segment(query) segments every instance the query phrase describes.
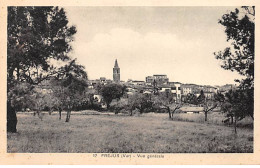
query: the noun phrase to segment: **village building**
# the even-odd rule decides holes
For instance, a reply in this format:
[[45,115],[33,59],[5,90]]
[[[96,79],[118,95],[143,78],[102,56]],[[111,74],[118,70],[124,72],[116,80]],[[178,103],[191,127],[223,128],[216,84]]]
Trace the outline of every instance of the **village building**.
[[169,81],[169,77],[168,79],[167,75],[163,75],[158,74],[151,76],[147,76],[146,79],[146,83],[150,83],[148,84],[153,85],[154,83],[159,84],[167,84]]
[[206,92],[217,93],[218,89],[218,88],[211,86],[207,85],[206,87],[205,85],[203,90]]
[[193,84],[182,84],[181,89],[182,95],[187,96],[185,95],[192,94],[193,94],[195,89],[194,90],[195,85]]
[[140,86],[144,86],[145,85],[145,81],[143,81],[133,80],[131,83],[136,86],[136,85]]
[[105,77],[100,77],[100,82],[105,83],[107,81]]
[[169,83],[165,84],[158,85],[159,92],[170,92],[174,94],[175,96],[175,100],[181,100],[181,83],[177,82],[167,82]]
[[176,94],[176,96],[177,100],[181,100],[181,88],[182,84],[179,82],[168,82],[168,84],[171,88],[171,92],[174,94]]

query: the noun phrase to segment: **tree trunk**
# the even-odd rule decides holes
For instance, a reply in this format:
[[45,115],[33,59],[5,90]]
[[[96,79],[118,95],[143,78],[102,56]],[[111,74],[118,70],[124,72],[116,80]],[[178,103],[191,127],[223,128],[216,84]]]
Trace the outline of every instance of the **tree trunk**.
[[14,108],[12,107],[10,102],[8,102],[7,105],[7,132],[13,132],[13,133],[17,132],[16,125],[17,127],[17,118],[16,113]]
[[49,110],[49,115],[53,114],[52,113],[52,109]]
[[173,114],[175,113],[176,109],[172,111],[171,113],[171,117],[173,120]]
[[43,113],[42,115],[41,111],[37,110],[37,114],[38,116],[41,120],[42,122],[43,117]]
[[[13,71],[14,73],[14,68],[12,68],[8,71],[8,75],[7,80],[9,80],[9,82],[13,81],[13,76],[14,78]],[[8,93],[11,86],[8,85],[7,89]],[[9,83],[8,82],[8,84],[9,84]],[[12,85],[12,84],[11,83],[11,85]]]
[[119,112],[116,108],[115,110],[115,114],[118,114]]
[[71,111],[69,109],[67,112],[66,121],[64,122],[69,122],[70,118]]
[[235,132],[235,134],[237,134],[237,120],[235,116],[234,128]]
[[205,117],[205,121],[207,121],[207,113],[209,112],[205,111],[204,110]]
[[[115,110],[115,114],[118,114],[120,110],[118,110],[120,109],[116,107]],[[119,101],[117,98],[117,104],[118,106],[118,101]]]
[[231,116],[231,124],[233,124],[234,119],[232,114]]
[[171,116],[171,112],[169,107],[167,107],[167,110],[169,114],[169,118],[171,119],[172,117]]
[[133,116],[133,110],[136,108],[133,106],[131,107],[130,108],[130,116]]
[[61,115],[62,109],[61,108],[57,109],[59,110],[59,120],[61,120]]

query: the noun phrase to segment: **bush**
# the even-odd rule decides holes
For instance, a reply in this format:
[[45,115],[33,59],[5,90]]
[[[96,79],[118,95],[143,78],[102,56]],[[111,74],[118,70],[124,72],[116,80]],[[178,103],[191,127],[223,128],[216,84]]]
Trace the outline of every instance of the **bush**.
[[114,112],[116,113],[114,114],[118,114],[120,112],[124,112],[129,111],[129,109],[128,100],[124,98],[122,98],[118,100],[114,100],[111,102],[109,110],[113,111]]

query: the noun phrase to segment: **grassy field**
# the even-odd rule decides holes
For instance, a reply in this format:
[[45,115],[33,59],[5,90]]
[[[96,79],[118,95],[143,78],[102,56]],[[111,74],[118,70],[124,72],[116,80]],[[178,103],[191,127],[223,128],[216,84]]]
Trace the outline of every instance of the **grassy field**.
[[46,153],[50,152],[55,153],[107,153],[109,152],[130,153],[190,153],[241,152],[253,152],[253,128],[238,128],[238,133],[235,137],[232,127],[222,126],[213,124],[192,122],[174,121],[168,119],[168,114],[159,114],[151,113],[138,116],[94,115],[94,111],[92,115],[84,115],[76,114],[72,115],[70,123],[64,123],[65,117],[64,114],[62,120],[58,120],[58,115],[54,114],[50,116],[45,114],[42,122],[38,117],[31,114],[18,114],[18,126],[17,124],[18,133],[8,133],[8,152],[29,153]]
[[[199,123],[205,123],[205,117],[204,113],[186,114],[188,113],[175,113],[173,116],[173,120],[176,121],[194,122]],[[212,124],[220,125],[224,125],[223,120],[224,119],[226,118],[224,113],[219,112],[212,112],[208,113],[208,118],[207,123]],[[242,120],[237,122],[237,126],[240,127],[244,127],[253,128],[253,121],[251,117],[247,117]],[[229,124],[224,124],[227,125]]]

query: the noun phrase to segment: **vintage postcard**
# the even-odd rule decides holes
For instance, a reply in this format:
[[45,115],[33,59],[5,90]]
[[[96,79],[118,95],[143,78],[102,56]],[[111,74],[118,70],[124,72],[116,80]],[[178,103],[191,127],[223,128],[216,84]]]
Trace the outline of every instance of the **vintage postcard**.
[[216,2],[202,1],[137,1],[43,1],[1,1],[1,108],[2,114],[0,119],[1,127],[0,164],[138,164],[245,164],[259,164],[260,149],[259,145],[259,61],[257,57],[259,38],[259,3],[252,1],[220,1]]

